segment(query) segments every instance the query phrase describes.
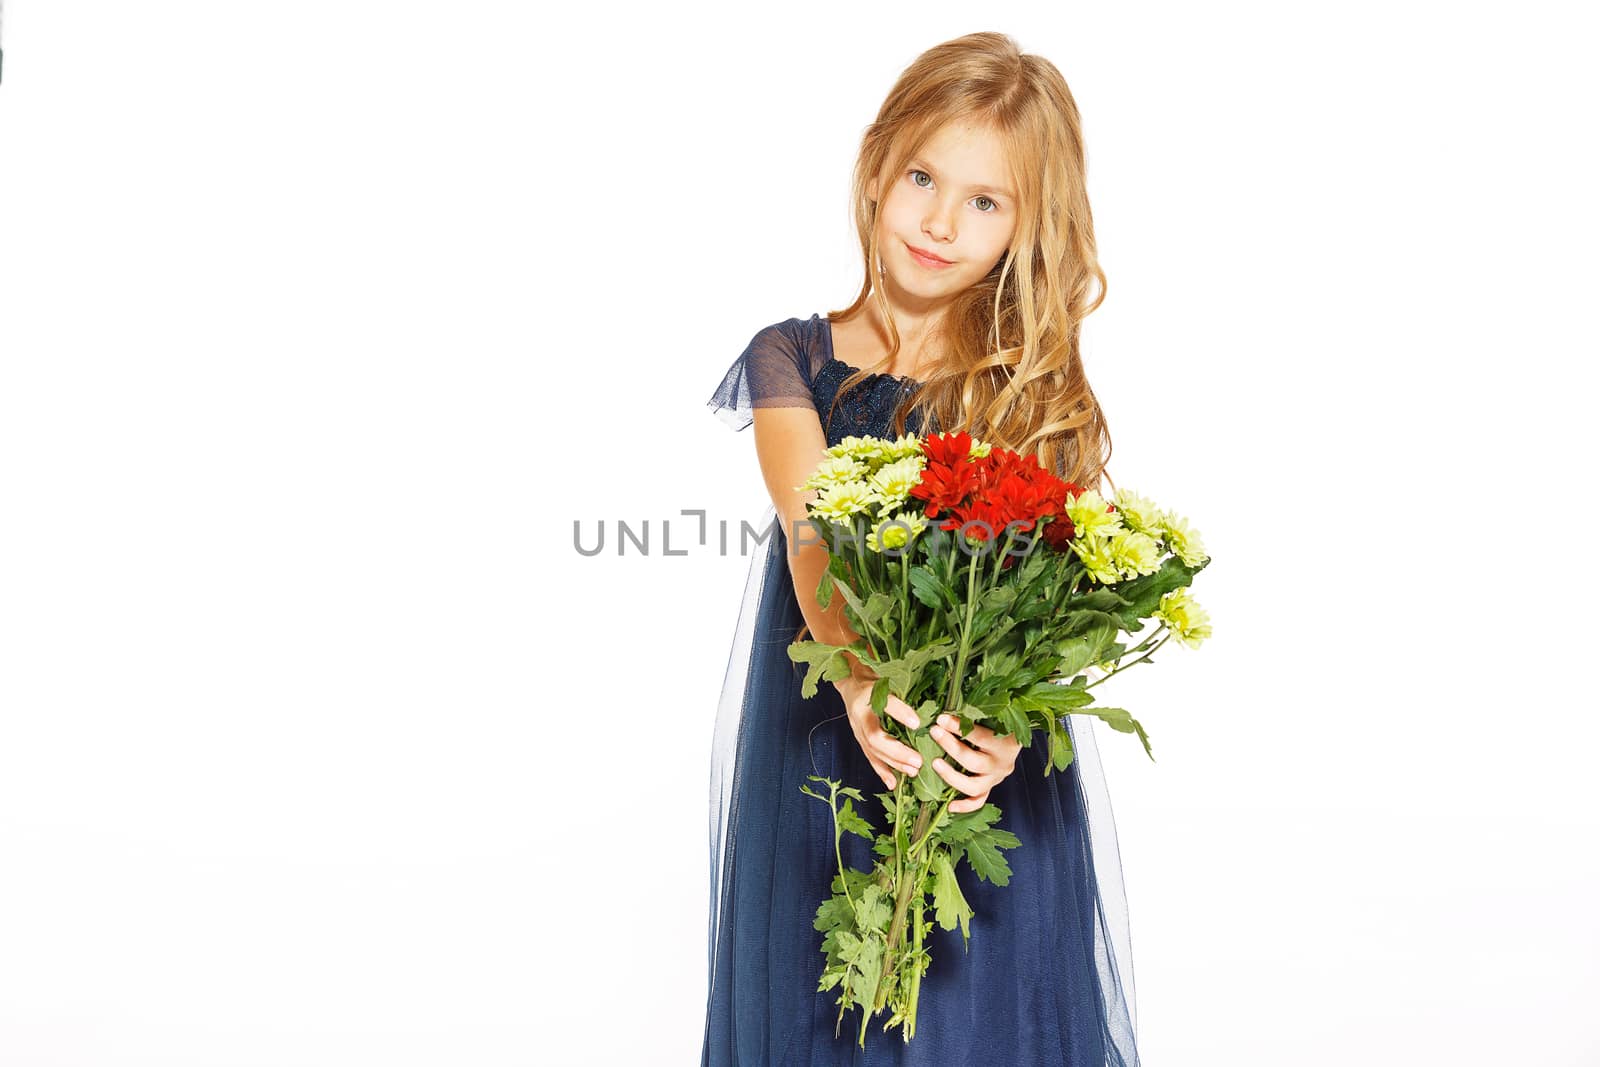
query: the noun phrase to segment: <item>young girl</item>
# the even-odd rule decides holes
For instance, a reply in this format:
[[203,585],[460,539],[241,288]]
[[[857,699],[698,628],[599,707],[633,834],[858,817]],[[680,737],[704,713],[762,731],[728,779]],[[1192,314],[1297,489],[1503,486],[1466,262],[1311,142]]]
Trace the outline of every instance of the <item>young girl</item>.
[[[803,525],[809,492],[797,492],[827,448],[848,437],[965,430],[995,445],[1037,455],[1044,466],[1081,486],[1099,489],[1110,441],[1078,352],[1080,323],[1102,300],[1077,107],[1058,69],[997,33],[974,33],[931,48],[906,68],[866,132],[855,167],[853,199],[866,276],[856,300],[841,312],[788,319],[759,331],[725,376],[708,405],[737,430],[754,424],[756,451],[773,502],[761,525],[771,537],[753,561],[718,713],[712,771],[709,987],[702,1067],[818,1067],[847,1064],[1135,1066],[1130,955],[1114,830],[1088,723],[1070,729],[1077,756],[1066,772],[1044,776],[1048,745],[1026,747],[981,725],[958,737],[947,720],[922,725],[912,707],[891,695],[887,711],[910,728],[925,727],[955,762],[934,761],[936,772],[961,794],[950,811],[971,811],[992,800],[1022,845],[1008,852],[1011,881],[1001,888],[959,869],[961,890],[975,911],[968,951],[959,932],[933,926],[914,1039],[869,1024],[865,1049],[857,1045],[858,1017],[836,1032],[838,990],[817,991],[824,956],[812,921],[836,872],[832,812],[800,790],[813,773],[871,792],[920,767],[918,751],[889,737],[869,705],[872,675],[856,660],[853,675],[801,697],[802,666],[787,659],[786,646],[807,632],[836,645],[855,640],[837,596],[826,611],[814,599],[828,556]],[[868,870],[874,858],[866,840],[844,834],[843,863]]]

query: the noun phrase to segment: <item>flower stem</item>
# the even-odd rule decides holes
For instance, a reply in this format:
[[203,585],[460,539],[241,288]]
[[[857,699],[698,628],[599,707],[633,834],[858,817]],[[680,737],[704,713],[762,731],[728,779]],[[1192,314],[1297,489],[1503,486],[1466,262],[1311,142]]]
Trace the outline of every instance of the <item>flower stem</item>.
[[975,552],[969,558],[967,598],[965,622],[962,631],[956,664],[951,675],[951,683],[947,695],[945,711],[957,712],[961,705],[961,683],[968,655],[971,648],[971,629],[975,606],[975,580],[977,556]]
[[[1146,659],[1162,646],[1172,635],[1170,629],[1161,640],[1138,657],[1125,663],[1121,663],[1114,669],[1095,681],[1086,684],[1083,688],[1088,690],[1102,683],[1123,670]],[[1146,638],[1146,642],[1155,637],[1154,632],[1150,638]]]
[[[864,1014],[875,1014],[880,1011],[887,997],[893,975],[897,969],[895,957],[901,941],[907,909],[913,889],[919,889],[925,872],[919,864],[914,862],[910,864],[911,878],[901,877],[897,891],[895,908],[891,919],[878,988],[875,992],[872,1009]],[[911,836],[913,840],[922,839],[933,817],[934,809],[932,803],[924,802],[920,808]]]

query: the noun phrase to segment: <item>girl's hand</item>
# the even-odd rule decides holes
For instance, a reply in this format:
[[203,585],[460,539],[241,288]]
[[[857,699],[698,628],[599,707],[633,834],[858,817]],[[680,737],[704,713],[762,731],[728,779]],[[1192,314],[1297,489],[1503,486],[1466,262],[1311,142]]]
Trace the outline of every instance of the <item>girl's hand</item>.
[[942,759],[935,759],[932,766],[945,782],[968,797],[951,802],[948,810],[953,813],[974,811],[985,804],[991,790],[1014,771],[1022,746],[1015,736],[997,734],[990,728],[977,724],[964,736],[956,734],[960,722],[953,716],[942,713],[928,733],[970,773],[963,773]]
[[[920,769],[921,757],[917,750],[895,739],[888,733],[871,705],[872,680],[853,674],[834,683],[843,700],[852,731],[873,769],[891,790],[896,786],[895,770],[899,770],[910,776],[916,775]],[[921,724],[914,709],[892,693],[887,696],[886,713],[913,730]]]

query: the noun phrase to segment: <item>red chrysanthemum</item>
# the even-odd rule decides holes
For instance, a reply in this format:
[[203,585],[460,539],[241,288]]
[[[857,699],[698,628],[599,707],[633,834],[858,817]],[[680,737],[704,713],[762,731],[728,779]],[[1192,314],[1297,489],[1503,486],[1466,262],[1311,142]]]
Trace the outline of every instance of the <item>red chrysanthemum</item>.
[[965,431],[953,434],[942,434],[932,435],[923,439],[922,448],[930,466],[935,464],[949,466],[970,462],[970,454],[973,442],[971,436]]
[[1041,529],[1046,543],[1062,551],[1075,531],[1063,514],[1067,500],[1083,490],[1043,469],[1035,455],[992,446],[985,457],[971,457],[972,437],[964,431],[925,437],[922,448],[927,461],[920,483],[911,490],[912,496],[925,502],[925,517],[939,522],[941,530],[956,531],[971,522],[966,534],[977,542],[1003,537],[1008,526],[1023,534]]

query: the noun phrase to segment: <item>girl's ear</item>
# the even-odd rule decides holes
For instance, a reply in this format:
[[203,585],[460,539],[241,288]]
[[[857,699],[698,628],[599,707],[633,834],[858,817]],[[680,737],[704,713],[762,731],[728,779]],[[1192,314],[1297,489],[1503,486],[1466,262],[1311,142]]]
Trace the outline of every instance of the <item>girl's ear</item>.
[[869,200],[876,202],[878,198],[877,192],[878,184],[878,180],[875,175],[867,184],[866,189]]

